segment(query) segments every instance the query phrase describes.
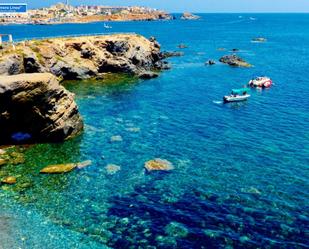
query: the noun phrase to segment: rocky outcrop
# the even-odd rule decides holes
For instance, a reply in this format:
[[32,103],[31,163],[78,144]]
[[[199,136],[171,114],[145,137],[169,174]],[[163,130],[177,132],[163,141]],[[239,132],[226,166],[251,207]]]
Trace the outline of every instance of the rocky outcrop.
[[118,34],[116,35],[96,36],[69,38],[59,38],[44,40],[35,40],[22,43],[16,45],[16,49],[14,52],[11,48],[7,48],[1,51],[2,55],[2,59],[0,62],[0,75],[14,75],[22,73],[51,73],[58,77],[65,79],[81,79],[94,78],[108,72],[118,73],[120,72],[138,75],[144,71],[160,70],[170,68],[162,61],[163,57],[160,51],[160,44],[153,38],[149,40],[139,35],[127,34]]
[[252,65],[248,63],[244,60],[238,56],[233,54],[234,55],[228,55],[221,57],[219,61],[225,64],[227,64],[231,66],[240,67],[251,67]]
[[56,77],[48,73],[36,73],[32,74],[22,74],[11,76],[0,76],[0,144],[34,142],[53,142],[62,141],[70,137],[77,135],[83,129],[83,123],[76,104],[73,95],[62,87],[59,83]]
[[181,17],[182,20],[197,20],[201,18],[200,16],[192,14],[193,13],[185,12]]

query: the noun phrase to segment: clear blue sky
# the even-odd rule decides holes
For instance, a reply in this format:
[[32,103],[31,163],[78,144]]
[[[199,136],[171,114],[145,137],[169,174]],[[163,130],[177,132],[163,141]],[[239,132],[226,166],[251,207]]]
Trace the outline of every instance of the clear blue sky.
[[[139,5],[162,9],[172,12],[181,12],[185,11],[198,12],[309,12],[309,0],[69,0],[72,5],[88,4],[89,5],[119,5],[124,6]],[[6,3],[13,2],[19,3],[24,2],[28,3],[29,8],[47,6],[61,1],[59,0],[0,0],[0,4],[2,2]]]

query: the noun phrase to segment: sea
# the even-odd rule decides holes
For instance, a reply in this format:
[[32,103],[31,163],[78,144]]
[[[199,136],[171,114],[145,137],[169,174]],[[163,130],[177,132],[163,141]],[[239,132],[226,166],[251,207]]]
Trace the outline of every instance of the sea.
[[[0,33],[13,34],[13,39],[18,40],[46,37],[102,33],[136,33],[149,37],[154,36],[161,45],[162,51],[183,51],[185,56],[170,58],[171,70],[161,72],[157,79],[142,80],[126,75],[110,75],[102,80],[75,81],[63,82],[64,86],[74,94],[85,124],[85,131],[78,137],[59,144],[38,144],[17,149],[24,153],[26,163],[1,167],[0,176],[12,175],[17,177],[17,184],[0,186],[0,249],[126,248],[309,248],[309,28],[309,14],[201,14],[201,20],[192,21],[110,22],[112,29],[104,30],[104,23],[45,25],[14,25],[0,26]],[[275,84],[269,89],[251,89],[249,101],[223,105],[222,97],[230,93],[231,89],[244,87],[253,76],[269,76]],[[86,161],[91,160],[91,165],[66,174],[56,175],[40,175],[39,170],[48,165]],[[237,54],[254,66],[250,68],[235,68],[219,63],[219,58],[234,49],[239,49]],[[167,172],[145,172],[144,163],[155,158],[167,160],[173,164],[174,170]],[[260,43],[251,42],[254,37],[265,37],[268,42]],[[210,59],[216,60],[216,65],[206,67],[205,62]],[[187,48],[179,49],[178,44],[186,44]]]

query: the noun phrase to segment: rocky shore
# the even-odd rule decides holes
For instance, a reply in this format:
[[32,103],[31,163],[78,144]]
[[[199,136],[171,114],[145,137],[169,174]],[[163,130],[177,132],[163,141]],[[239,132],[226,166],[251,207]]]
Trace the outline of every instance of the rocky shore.
[[62,80],[76,80],[92,78],[104,78],[107,73],[125,73],[145,79],[159,77],[159,70],[171,68],[164,59],[170,57],[174,53],[162,53],[158,42],[153,38],[147,39],[139,35],[131,34],[116,34],[118,35],[93,36],[70,38],[60,38],[41,40],[34,40],[16,44],[15,48],[9,47],[0,49],[0,144],[8,144],[42,142],[59,142],[76,135],[82,131],[83,123],[72,93],[68,92],[65,88],[58,83]]
[[11,76],[0,76],[0,144],[10,144],[36,142],[59,142],[76,135],[82,131],[83,127],[83,123],[76,104],[74,98],[73,94],[60,85],[56,77],[48,73],[35,73],[31,74],[22,74]]
[[23,73],[50,73],[65,80],[83,79],[101,77],[107,72],[116,73],[127,73],[135,75],[143,75],[143,72],[160,70],[169,68],[166,62],[162,62],[165,57],[160,51],[160,44],[153,38],[149,40],[139,35],[131,34],[116,34],[118,35],[93,36],[70,38],[60,38],[41,40],[33,40],[17,44],[15,50],[8,48],[0,50],[1,59],[0,60],[0,75],[15,75]]

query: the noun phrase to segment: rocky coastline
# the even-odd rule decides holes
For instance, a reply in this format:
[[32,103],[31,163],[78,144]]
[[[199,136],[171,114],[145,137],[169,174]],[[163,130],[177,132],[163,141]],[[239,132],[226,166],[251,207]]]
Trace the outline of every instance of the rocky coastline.
[[168,64],[162,60],[166,57],[161,53],[159,43],[153,38],[149,40],[139,35],[133,34],[115,34],[117,35],[95,36],[90,36],[70,38],[60,38],[40,40],[33,40],[20,43],[16,45],[15,50],[8,48],[0,50],[0,75],[14,75],[24,73],[50,73],[65,80],[85,79],[92,78],[101,77],[106,73],[126,73],[134,75],[138,75],[146,71],[155,71],[169,68]]
[[8,47],[0,49],[0,144],[8,144],[42,142],[59,142],[79,134],[83,128],[83,122],[72,94],[59,84],[62,80],[80,80],[92,78],[104,78],[107,73],[125,73],[143,79],[148,79],[160,76],[158,71],[171,68],[164,59],[172,55],[168,53],[161,53],[159,44],[155,38],[147,39],[137,34],[119,34],[115,35],[68,38],[59,38],[44,40],[34,40],[16,44],[15,49]]
[[11,144],[41,142],[59,142],[75,136],[81,132],[83,128],[83,122],[77,106],[74,100],[74,95],[61,86],[56,77],[48,73],[34,73],[30,74],[22,74],[10,76],[0,76],[0,144]]

